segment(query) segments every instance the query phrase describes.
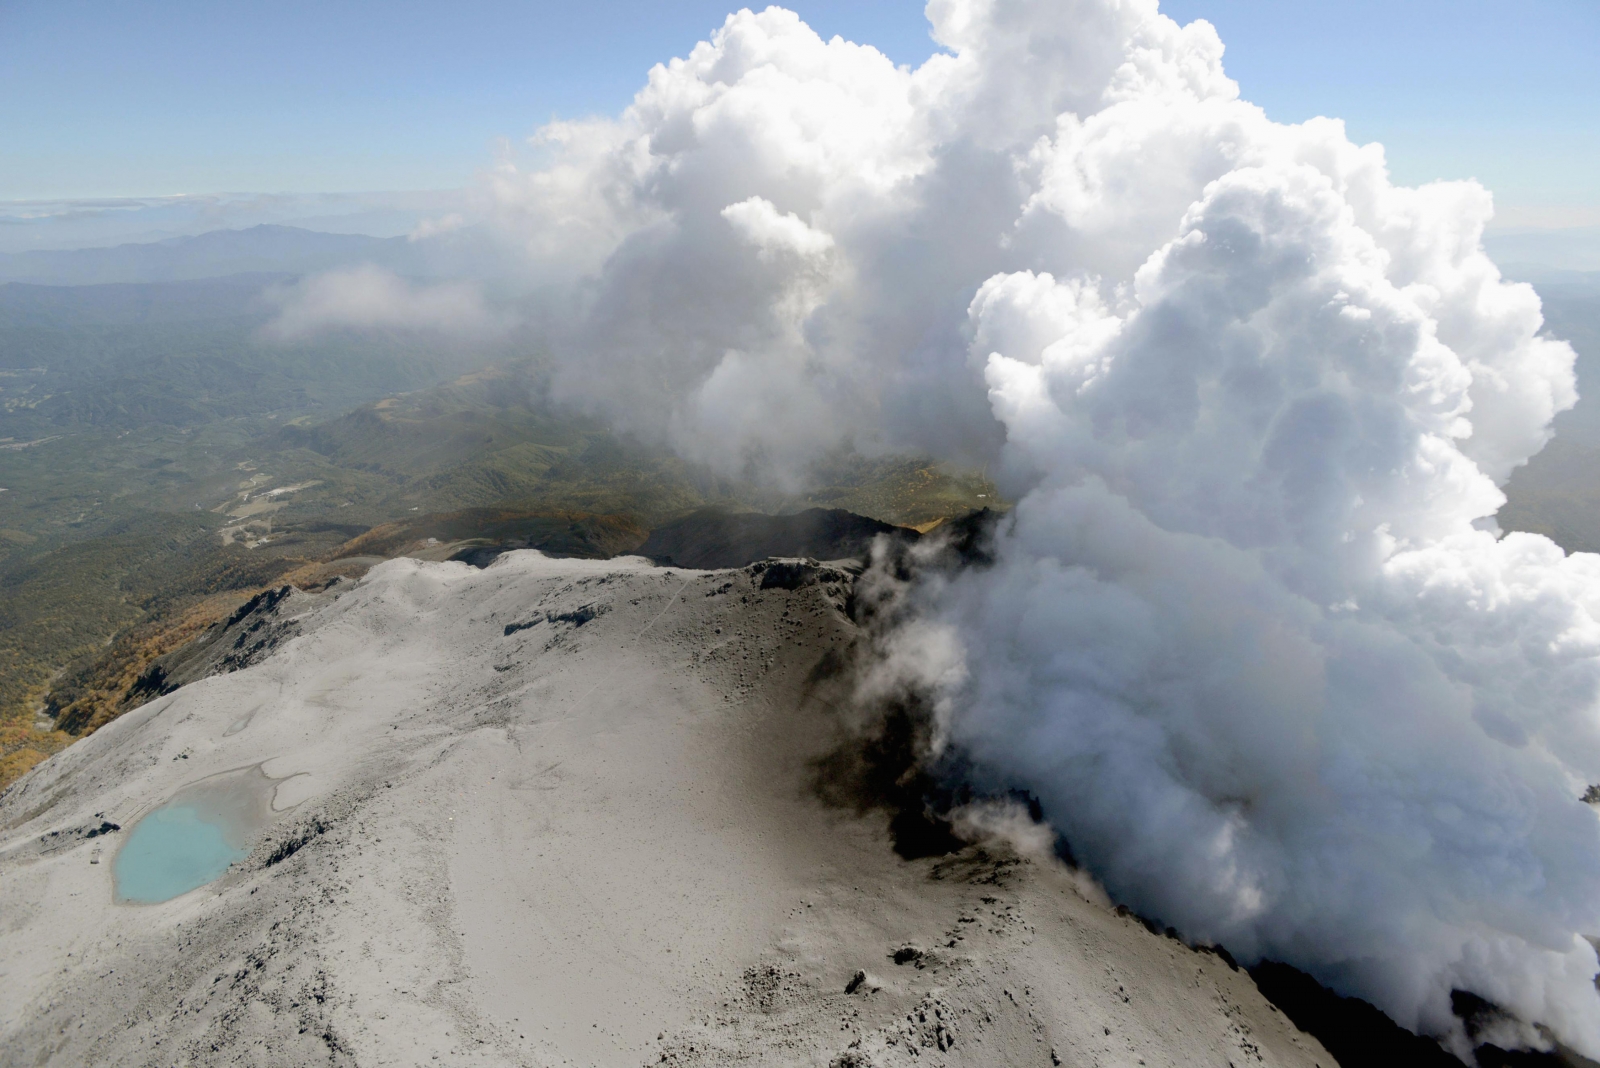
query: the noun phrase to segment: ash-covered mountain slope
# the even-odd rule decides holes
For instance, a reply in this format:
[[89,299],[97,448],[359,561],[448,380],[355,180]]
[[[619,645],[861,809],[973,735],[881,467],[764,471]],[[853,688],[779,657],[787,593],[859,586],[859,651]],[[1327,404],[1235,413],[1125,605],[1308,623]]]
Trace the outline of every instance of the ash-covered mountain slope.
[[[1262,999],[1247,974],[1117,914],[1090,883],[1052,857],[1044,830],[1002,807],[972,809],[957,821],[971,845],[910,861],[895,853],[889,815],[848,771],[862,742],[838,671],[856,637],[838,572],[763,588],[763,570],[684,571],[630,559],[588,562],[514,551],[487,568],[396,559],[295,622],[298,632],[258,665],[185,685],[46,761],[0,798],[0,1065],[976,1065],[1322,1065],[1334,1060]],[[257,798],[249,855],[215,882],[158,905],[117,904],[115,854],[145,812],[197,789]]]

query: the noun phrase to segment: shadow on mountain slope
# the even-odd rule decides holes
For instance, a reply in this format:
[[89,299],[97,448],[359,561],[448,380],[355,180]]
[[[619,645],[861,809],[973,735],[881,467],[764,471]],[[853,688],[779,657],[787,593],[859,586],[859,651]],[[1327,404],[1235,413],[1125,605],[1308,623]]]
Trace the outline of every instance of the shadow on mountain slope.
[[913,542],[920,536],[916,531],[838,509],[811,508],[788,516],[730,512],[716,508],[703,509],[651,531],[650,536],[637,551],[659,564],[696,569],[738,568],[771,557],[805,557],[822,560],[866,557],[873,541],[880,533]]

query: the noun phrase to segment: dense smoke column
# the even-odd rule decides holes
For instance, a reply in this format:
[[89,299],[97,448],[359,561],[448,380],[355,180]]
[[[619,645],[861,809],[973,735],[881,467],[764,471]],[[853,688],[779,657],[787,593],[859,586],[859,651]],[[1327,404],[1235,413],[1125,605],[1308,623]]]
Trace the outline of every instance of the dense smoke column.
[[1584,935],[1600,935],[1600,820],[1579,798],[1600,776],[1600,559],[1491,529],[1504,479],[1548,440],[1550,419],[1575,400],[1570,347],[1544,338],[1533,290],[1504,282],[1480,248],[1491,198],[1473,182],[1395,188],[1378,145],[1354,146],[1333,119],[1279,126],[1238,96],[1209,25],[1176,26],[1149,0],[933,0],[928,13],[943,51],[912,71],[861,45],[821,40],[787,11],[741,12],[687,57],[659,67],[619,120],[550,126],[542,136],[553,162],[529,174],[506,165],[493,176],[505,226],[552,278],[568,270],[575,313],[562,325],[556,390],[722,469],[795,481],[830,447],[916,447],[993,464],[1017,504],[992,566],[921,590],[919,615],[886,640],[886,673],[940,691],[940,730],[1001,778],[1035,792],[1080,859],[1120,897],[1197,938],[1293,963],[1422,1031],[1451,1032],[1450,990],[1471,989],[1600,1056],[1596,956]]
[[1581,1036],[1593,1021],[1593,951],[1577,934],[1599,929],[1600,824],[1579,798],[1596,775],[1594,558],[1564,557],[1546,539],[1517,533],[1500,540],[1472,525],[1499,505],[1498,491],[1458,447],[1470,428],[1472,373],[1435,339],[1431,322],[1374,265],[1383,262],[1320,173],[1238,171],[1212,184],[1173,242],[1139,271],[1131,307],[1119,318],[1073,287],[1028,274],[990,280],[973,303],[979,341],[1025,328],[1007,317],[1050,317],[1059,336],[1040,352],[989,358],[991,397],[1015,449],[1040,480],[1020,501],[996,570],[963,578],[929,605],[963,641],[968,680],[951,701],[950,735],[981,759],[1042,793],[1047,811],[1115,894],[1196,937],[1219,940],[1247,956],[1288,958],[1387,1007],[1408,1027],[1448,1032],[1450,988],[1464,987]]

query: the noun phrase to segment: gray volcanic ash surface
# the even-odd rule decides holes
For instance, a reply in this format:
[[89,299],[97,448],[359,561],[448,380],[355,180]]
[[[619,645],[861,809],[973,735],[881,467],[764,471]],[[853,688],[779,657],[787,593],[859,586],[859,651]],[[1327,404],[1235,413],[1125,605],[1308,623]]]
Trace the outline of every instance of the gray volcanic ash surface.
[[[554,560],[519,550],[485,568],[397,559],[294,621],[298,632],[255,666],[193,683],[143,706],[44,764],[0,798],[1,1065],[643,1065],[969,1065],[1034,1064],[1333,1065],[1329,1055],[1262,1000],[1246,973],[1116,913],[1093,883],[1052,856],[1049,833],[1019,810],[994,803],[957,811],[957,851],[908,861],[895,852],[888,810],[848,775],[818,779],[875,728],[855,721],[841,668],[859,634],[841,609],[846,591],[830,580],[762,588],[760,570],[686,571],[624,561]],[[270,815],[243,858],[214,883],[156,905],[114,904],[116,852],[147,813],[222,774],[253,768],[271,784]]]

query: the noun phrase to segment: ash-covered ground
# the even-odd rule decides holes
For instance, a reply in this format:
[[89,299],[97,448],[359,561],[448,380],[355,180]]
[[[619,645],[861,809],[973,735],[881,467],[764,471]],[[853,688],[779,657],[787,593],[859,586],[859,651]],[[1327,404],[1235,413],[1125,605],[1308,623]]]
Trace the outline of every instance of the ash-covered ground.
[[[293,635],[259,664],[179,688],[44,763],[0,800],[0,1065],[1059,1065],[1335,1065],[1317,1041],[1299,1032],[1223,957],[1150,932],[1053,855],[1050,834],[1018,808],[981,804],[955,814],[953,852],[897,846],[892,809],[856,757],[881,739],[848,699],[855,628],[846,610],[852,575],[823,565],[694,572],[627,559],[593,563],[513,551],[486,568],[396,559],[299,617]],[[209,777],[256,766],[273,782],[269,814],[243,859],[218,881],[158,905],[118,904],[113,876],[117,851],[142,815]]]

